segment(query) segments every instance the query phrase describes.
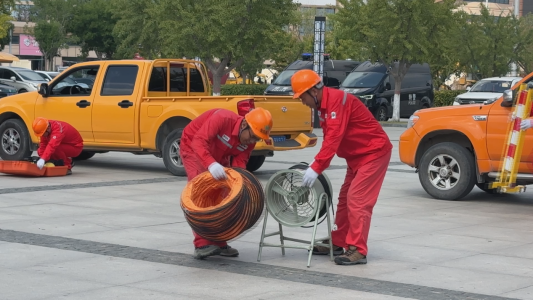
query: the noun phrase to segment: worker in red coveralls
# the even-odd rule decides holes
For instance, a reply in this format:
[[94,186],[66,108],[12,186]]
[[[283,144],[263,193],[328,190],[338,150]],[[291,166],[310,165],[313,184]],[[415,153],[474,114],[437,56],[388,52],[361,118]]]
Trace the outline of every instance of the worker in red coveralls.
[[69,124],[65,122],[45,119],[47,118],[37,117],[33,123],[33,129],[36,136],[40,138],[40,145],[38,151],[37,151],[40,158],[37,163],[37,168],[42,169],[47,161],[52,161],[55,165],[62,166],[68,166],[68,175],[72,174],[72,158],[79,156],[83,149],[83,139],[77,130]]
[[[268,139],[273,124],[270,112],[262,108],[257,108],[252,110],[243,117],[231,111],[224,109],[212,109],[202,114],[187,125],[183,131],[180,143],[180,155],[189,181],[208,170],[215,179],[220,180],[227,178],[223,167],[237,167],[245,169],[256,142]],[[215,242],[205,239],[194,232],[194,258],[203,259],[209,256],[218,255],[230,257],[235,257],[239,255],[238,251],[230,246],[225,242]]]
[[[329,166],[332,159],[336,154],[347,161],[347,173],[340,192],[336,215],[335,226],[332,232],[332,242],[336,256],[335,263],[340,265],[367,264],[367,243],[371,220],[372,210],[375,205],[387,170],[391,155],[392,145],[386,133],[370,112],[357,97],[340,90],[329,88],[324,86],[318,74],[311,70],[301,70],[292,75],[291,82],[294,94],[293,98],[300,98],[302,103],[315,110],[319,110],[319,119],[324,135],[324,140],[320,149],[313,162],[306,171],[303,178],[303,186],[311,187],[315,182],[318,176]],[[312,254],[321,255],[329,254],[329,247],[315,246]]]

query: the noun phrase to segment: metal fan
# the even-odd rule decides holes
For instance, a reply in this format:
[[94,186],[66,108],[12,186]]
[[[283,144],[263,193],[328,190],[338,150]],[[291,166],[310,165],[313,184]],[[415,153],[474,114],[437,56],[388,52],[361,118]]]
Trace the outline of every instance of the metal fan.
[[[329,182],[325,175],[327,186],[323,185],[323,182],[317,180],[311,188],[301,186],[305,170],[293,167],[294,169],[280,171],[274,174],[268,181],[265,188],[265,200],[268,213],[265,215],[258,257],[259,262],[261,259],[261,254],[263,246],[282,247],[282,254],[285,255],[285,248],[294,248],[305,249],[309,250],[308,267],[310,266],[312,251],[314,245],[321,245],[330,247],[331,252],[331,260],[333,260],[332,248],[330,235],[331,231],[329,208],[331,187],[328,187]],[[311,242],[298,239],[283,236],[282,225],[289,227],[299,227],[311,222],[313,222],[313,230]],[[326,209],[326,213],[328,228],[328,238],[315,239],[318,222],[322,209]],[[265,234],[268,216],[269,214],[279,223],[279,231],[269,234]],[[264,241],[265,237],[274,236],[279,234],[281,244],[277,245],[266,243]],[[292,241],[307,244],[307,246],[293,246],[284,244],[284,240]],[[328,240],[329,244],[320,243],[324,240]]]

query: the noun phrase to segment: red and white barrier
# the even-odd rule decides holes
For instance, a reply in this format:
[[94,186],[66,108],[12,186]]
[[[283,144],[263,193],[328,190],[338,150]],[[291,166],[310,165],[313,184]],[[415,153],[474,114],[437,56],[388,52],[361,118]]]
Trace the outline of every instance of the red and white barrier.
[[525,110],[525,105],[527,97],[527,91],[526,90],[522,91],[521,90],[514,115],[514,122],[512,128],[512,133],[510,137],[510,141],[509,142],[504,164],[504,167],[506,171],[511,173],[514,167],[515,156],[516,152],[517,144],[519,142],[520,132],[520,125],[523,119],[524,114]]

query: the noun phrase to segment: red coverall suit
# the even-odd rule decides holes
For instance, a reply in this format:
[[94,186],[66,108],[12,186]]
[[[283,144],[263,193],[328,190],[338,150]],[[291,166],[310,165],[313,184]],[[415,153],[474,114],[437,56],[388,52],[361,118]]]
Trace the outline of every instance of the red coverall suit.
[[[204,113],[195,119],[185,127],[180,143],[180,155],[187,174],[188,182],[199,174],[205,172],[212,163],[217,162],[225,167],[234,167],[245,168],[255,144],[245,145],[241,145],[239,138],[241,124],[244,118],[231,111],[224,109],[213,109]],[[208,245],[215,245],[221,247],[227,246],[226,242],[215,242],[205,239],[198,235],[193,230],[194,236],[194,245],[196,248]],[[229,162],[232,157],[231,166]]]
[[53,160],[63,160],[64,164],[70,169],[72,168],[72,157],[77,157],[82,152],[83,146],[83,139],[77,130],[69,124],[61,121],[49,120],[50,127],[50,131],[49,135],[45,137],[44,135],[40,137],[40,145],[37,152],[40,158],[46,161]]
[[311,166],[314,171],[320,174],[329,166],[332,159],[335,154],[347,160],[347,172],[344,183],[341,188],[337,208],[335,222],[337,229],[332,231],[332,244],[348,249],[349,245],[356,246],[358,252],[367,256],[367,242],[373,208],[376,202],[390,161],[392,146],[387,135],[364,104],[356,97],[339,90],[324,87],[320,109],[320,124],[323,129],[324,140],[320,150]]

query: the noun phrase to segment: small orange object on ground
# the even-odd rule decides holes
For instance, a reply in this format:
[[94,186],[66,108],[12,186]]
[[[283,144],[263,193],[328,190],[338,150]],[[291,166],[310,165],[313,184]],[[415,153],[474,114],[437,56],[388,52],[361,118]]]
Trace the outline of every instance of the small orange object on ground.
[[66,166],[46,167],[42,169],[39,169],[36,164],[28,161],[0,161],[0,173],[23,176],[27,176],[36,177],[45,176],[49,177],[58,176],[65,176],[67,173],[68,167]]

